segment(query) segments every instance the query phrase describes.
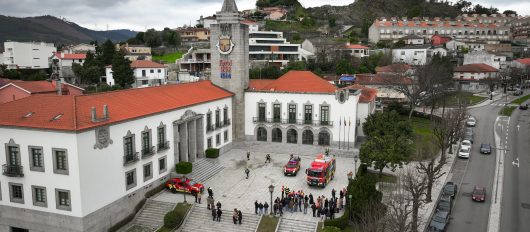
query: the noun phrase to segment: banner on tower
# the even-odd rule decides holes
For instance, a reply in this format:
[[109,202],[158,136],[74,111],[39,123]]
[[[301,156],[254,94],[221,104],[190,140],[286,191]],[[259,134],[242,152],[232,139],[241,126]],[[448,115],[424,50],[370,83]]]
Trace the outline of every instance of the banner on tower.
[[220,68],[220,75],[221,79],[231,79],[232,64],[232,60],[220,60],[219,66]]

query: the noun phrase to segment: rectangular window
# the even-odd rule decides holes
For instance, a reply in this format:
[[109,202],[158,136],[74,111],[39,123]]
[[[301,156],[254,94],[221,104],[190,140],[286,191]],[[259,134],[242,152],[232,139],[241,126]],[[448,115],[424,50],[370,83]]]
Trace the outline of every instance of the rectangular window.
[[224,142],[228,142],[229,141],[229,137],[227,136],[229,136],[228,131],[224,131]]
[[211,137],[207,139],[207,148],[212,148],[212,138]]
[[148,162],[150,163],[144,165],[143,168],[143,174],[144,182],[149,180],[152,179],[153,175],[152,170],[152,162]]
[[19,148],[18,146],[7,146],[8,164],[14,166],[20,166]]
[[128,190],[132,188],[136,187],[136,169],[133,169],[125,173],[126,181],[126,190]]
[[146,70],[142,70],[142,77],[145,77],[146,75]]
[[131,136],[127,137],[124,138],[125,155],[128,156],[132,156],[134,152],[133,147],[133,137]]
[[213,131],[213,128],[211,116],[211,112],[208,112],[206,116],[207,126],[207,131]]
[[273,122],[278,123],[282,122],[281,121],[281,104],[274,104],[273,107]]
[[42,147],[29,146],[30,170],[35,171],[44,172],[44,163],[42,151],[43,150]]
[[54,173],[59,174],[68,175],[69,173],[68,163],[67,150],[65,149],[61,149],[53,148],[52,150],[54,166]]
[[46,190],[46,188],[41,186],[32,186],[33,201],[33,205],[43,207],[47,207]]
[[163,173],[167,171],[167,160],[165,156],[163,157],[158,160],[159,168],[159,174]]
[[221,127],[220,120],[220,110],[216,110],[215,113],[215,128],[219,128]]
[[57,209],[62,210],[71,211],[71,206],[70,191],[68,190],[59,189],[55,189],[56,199],[56,205]]
[[154,73],[154,70],[152,69],[151,68],[150,73]]
[[312,105],[305,105],[304,108],[304,124],[312,124]]
[[228,116],[228,108],[224,108],[223,111],[223,117],[224,123],[222,123],[226,126],[230,125],[229,117]]
[[221,134],[219,133],[220,134],[216,134],[216,144],[218,147],[221,143]]
[[321,125],[329,125],[329,106],[321,106],[321,113],[320,111],[321,117]]
[[143,131],[141,137],[142,135],[142,154],[143,156],[152,154],[153,153],[151,147],[150,131]]
[[24,197],[23,186],[22,184],[14,183],[8,183],[9,187],[10,195],[10,201],[14,203],[19,203],[24,204]]
[[266,104],[264,103],[259,103],[258,106],[258,121],[261,122],[265,122],[266,120]]
[[161,69],[156,70],[159,72],[157,73],[161,73]]
[[289,115],[288,117],[289,123],[296,123],[296,105],[292,104],[289,104]]
[[167,128],[164,126],[157,128],[158,149],[161,150],[166,149],[168,148],[168,144],[166,144],[166,134],[165,130]]

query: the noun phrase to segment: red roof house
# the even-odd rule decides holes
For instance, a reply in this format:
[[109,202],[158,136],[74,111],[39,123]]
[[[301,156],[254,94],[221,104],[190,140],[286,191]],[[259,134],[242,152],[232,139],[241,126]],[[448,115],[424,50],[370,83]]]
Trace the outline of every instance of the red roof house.
[[54,80],[52,81],[24,81],[16,80],[2,79],[0,82],[0,104],[28,97],[32,95],[82,95],[84,90],[84,89],[68,83],[60,83]]
[[337,90],[335,86],[324,79],[309,71],[290,71],[275,80],[250,80],[249,90],[254,91],[280,92],[295,93],[333,93]]

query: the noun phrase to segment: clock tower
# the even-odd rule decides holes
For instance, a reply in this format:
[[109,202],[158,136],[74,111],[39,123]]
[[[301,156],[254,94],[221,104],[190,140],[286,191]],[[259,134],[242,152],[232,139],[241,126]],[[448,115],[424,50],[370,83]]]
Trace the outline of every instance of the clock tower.
[[234,93],[233,102],[232,128],[233,140],[244,140],[245,105],[244,92],[248,87],[249,79],[249,30],[247,25],[241,23],[241,17],[236,5],[235,0],[224,0],[222,8],[216,15],[217,23],[211,26],[211,34],[210,45],[212,52],[211,58],[212,62],[211,77],[212,83],[218,86]]

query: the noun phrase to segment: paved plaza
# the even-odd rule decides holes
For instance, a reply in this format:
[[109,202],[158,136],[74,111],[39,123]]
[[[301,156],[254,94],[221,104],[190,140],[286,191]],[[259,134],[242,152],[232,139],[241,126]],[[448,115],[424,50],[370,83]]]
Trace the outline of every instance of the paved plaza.
[[[337,164],[335,177],[326,188],[311,187],[306,184],[305,179],[305,169],[309,167],[311,161],[315,158],[318,153],[309,155],[307,151],[312,149],[315,150],[322,149],[309,145],[305,154],[300,155],[301,159],[301,169],[297,176],[284,176],[283,171],[283,167],[289,159],[289,153],[267,153],[263,148],[261,152],[255,151],[251,152],[250,160],[247,160],[246,155],[247,149],[233,149],[219,157],[220,164],[226,168],[222,171],[204,183],[206,187],[213,188],[215,201],[221,201],[223,208],[228,209],[238,208],[244,212],[254,213],[254,202],[257,200],[262,202],[267,201],[270,205],[270,195],[268,187],[271,184],[275,186],[275,190],[272,198],[281,197],[281,189],[282,185],[293,191],[303,190],[306,194],[312,193],[314,197],[324,195],[329,198],[333,188],[337,191],[336,196],[338,197],[340,189],[347,187],[347,173],[353,170],[354,159],[341,156],[337,158]],[[308,214],[304,216],[303,212],[293,213],[287,212],[283,213],[285,218],[309,221],[317,221],[317,218],[313,218],[308,208]],[[266,154],[270,154],[272,159],[272,163],[265,163],[265,158]],[[246,179],[244,171],[247,166],[250,170],[249,179]],[[295,149],[291,153],[300,154]]]

